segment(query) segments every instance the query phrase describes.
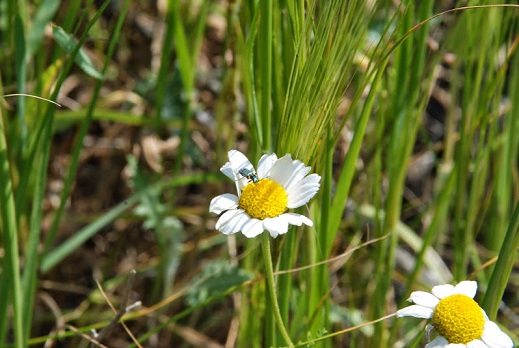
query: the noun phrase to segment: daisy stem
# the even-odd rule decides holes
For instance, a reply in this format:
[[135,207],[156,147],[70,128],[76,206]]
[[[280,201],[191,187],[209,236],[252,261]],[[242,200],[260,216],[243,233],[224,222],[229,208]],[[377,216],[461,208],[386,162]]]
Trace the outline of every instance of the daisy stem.
[[261,240],[263,257],[265,266],[265,270],[267,281],[267,285],[274,312],[275,320],[283,338],[290,347],[294,346],[286,329],[283,322],[277,298],[276,289],[274,278],[272,259],[271,253],[270,240],[270,236],[268,232],[264,231],[261,236]]

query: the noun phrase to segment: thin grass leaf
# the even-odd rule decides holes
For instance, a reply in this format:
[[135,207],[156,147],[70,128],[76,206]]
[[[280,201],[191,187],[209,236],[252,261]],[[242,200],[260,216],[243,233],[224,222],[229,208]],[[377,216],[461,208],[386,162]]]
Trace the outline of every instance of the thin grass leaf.
[[359,155],[370,114],[372,109],[376,94],[380,87],[384,70],[387,60],[385,64],[381,64],[373,82],[366,100],[362,109],[360,118],[357,122],[356,127],[350,148],[343,164],[337,184],[336,191],[329,215],[329,227],[330,231],[337,231],[343,214],[345,204],[348,197],[350,188],[355,171],[355,165]]
[[[12,328],[14,332],[14,343],[16,348],[23,348],[27,345],[24,334],[22,292],[21,283],[19,271],[20,267],[18,239],[18,227],[16,215],[14,195],[14,187],[11,178],[11,171],[9,159],[7,151],[6,132],[6,126],[2,109],[0,109],[0,212],[4,251],[5,267],[1,272],[7,275],[10,296],[12,312],[14,319],[12,324]],[[1,328],[0,337],[4,336],[5,328]],[[0,300],[5,300],[7,296],[0,296]],[[8,322],[7,318],[0,318]],[[9,307],[9,302],[4,306]]]
[[[433,219],[422,237],[423,241],[421,248],[417,253],[416,262],[412,272],[407,279],[408,281],[406,290],[399,304],[403,306],[410,294],[413,286],[424,263],[431,258],[425,256],[428,249],[432,247],[435,238],[438,238],[441,232],[443,226],[445,226],[450,205],[454,191],[454,185],[456,174],[454,170],[452,170],[448,173],[442,173],[438,181],[437,198],[435,198],[430,210],[433,217]],[[450,279],[444,279],[444,283],[452,280]]]
[[[153,121],[140,115],[136,115],[129,112],[109,110],[108,109],[96,108],[92,113],[92,120],[101,120],[114,122],[134,126],[152,127],[154,125]],[[88,110],[84,109],[79,109],[77,110],[57,110],[55,115],[56,121],[54,127],[54,131],[61,131],[84,120],[87,116]],[[180,124],[178,120],[170,120],[164,125],[170,127],[178,127]]]
[[256,2],[252,18],[247,23],[248,31],[242,30],[238,23],[235,24],[237,37],[237,48],[241,54],[237,54],[237,64],[240,70],[243,75],[242,79],[244,92],[246,99],[248,122],[252,131],[251,140],[252,152],[260,152],[253,150],[263,148],[264,129],[263,129],[259,111],[258,98],[255,85],[256,84],[254,58],[254,46],[258,31],[260,14],[259,7],[260,3]]
[[[196,68],[195,62],[192,60],[197,58],[191,54],[188,42],[182,21],[182,16],[180,12],[180,3],[175,1],[172,5],[173,23],[172,22],[174,37],[175,35],[175,42],[176,54],[178,55],[179,65],[179,69],[185,93],[188,100],[191,100],[194,87],[194,79]],[[198,52],[193,52],[194,54]]]
[[222,178],[216,174],[203,174],[201,175],[186,175],[163,180],[155,183],[143,191],[139,191],[104,214],[96,220],[75,233],[75,234],[43,257],[41,264],[41,271],[46,273],[66,257],[76,250],[80,245],[93,236],[123,213],[129,209],[150,191],[161,191],[167,188],[173,188],[184,185],[199,183],[221,182]]
[[172,24],[174,16],[173,9],[175,5],[172,1],[168,1],[168,6],[165,20],[166,22],[164,37],[162,45],[160,61],[160,65],[157,78],[156,87],[155,109],[156,108],[155,126],[158,133],[163,126],[165,121],[163,116],[165,100],[167,96],[166,92],[170,66],[171,66],[170,59],[173,46],[174,32],[174,27]]
[[[4,291],[0,291],[0,343],[5,342],[6,340],[8,324],[9,324],[9,307],[12,302],[11,299],[11,288],[7,287]],[[1,269],[3,270],[0,274],[0,284],[6,284],[10,283],[10,261],[5,255],[0,261]],[[4,113],[5,111],[3,103],[0,103],[0,125],[2,128],[2,133],[0,137],[4,138],[3,129],[5,123],[4,118]],[[2,70],[0,72],[0,95],[4,95]],[[0,154],[6,159],[6,154],[5,149]],[[0,163],[0,167],[6,165],[7,163]]]
[[43,273],[47,272],[76,250],[85,242],[123,213],[132,207],[140,199],[146,194],[145,190],[134,195],[116,206],[103,215],[92,223],[77,231],[73,236],[45,255],[42,260],[40,268]]
[[[22,282],[23,290],[23,300],[25,305],[23,314],[24,330],[24,334],[27,339],[31,336],[32,321],[34,310],[35,294],[38,281],[38,269],[40,258],[38,251],[38,247],[40,243],[41,231],[40,225],[42,209],[33,209],[31,213],[31,220],[27,247],[24,254],[25,266],[23,270]],[[42,155],[34,167],[36,175],[35,186],[33,201],[33,206],[38,207],[43,200],[43,196],[45,191],[46,167],[49,159]]]
[[192,44],[190,45],[184,28],[188,25],[183,24],[179,2],[170,3],[172,10],[172,25],[168,25],[173,29],[175,49],[178,57],[178,66],[184,90],[185,103],[183,109],[180,146],[178,150],[175,165],[175,173],[180,171],[184,154],[188,148],[189,136],[189,124],[192,114],[192,103],[194,102],[195,82],[197,67],[197,61],[199,54],[205,21],[208,9],[211,4],[210,2],[204,2],[197,17],[197,23],[194,37],[190,37]]
[[257,48],[259,67],[259,79],[258,83],[261,88],[256,89],[259,99],[259,114],[261,121],[261,128],[269,131],[263,132],[263,137],[261,141],[262,145],[261,150],[268,152],[272,152],[272,141],[271,137],[272,121],[271,107],[272,77],[272,54],[273,50],[272,45],[272,37],[273,27],[272,18],[273,4],[272,0],[265,0],[260,2],[260,19],[258,33],[258,48]]
[[495,319],[504,293],[507,286],[514,263],[519,245],[519,201],[516,205],[501,248],[498,259],[488,285],[482,304],[482,306],[491,320]]
[[[483,299],[482,306],[491,320],[495,319],[506,287],[509,281],[511,272],[517,253],[519,246],[519,203],[517,200],[517,190],[509,190],[513,184],[512,180],[507,180],[502,176],[498,176],[498,179],[503,179],[509,183],[507,191],[517,202],[510,218],[508,228],[499,251],[499,256],[491,276],[486,293]],[[510,99],[515,101],[510,112],[507,116],[506,127],[508,131],[504,138],[505,155],[504,162],[512,164],[517,161],[518,146],[519,142],[516,131],[519,129],[519,105],[517,101],[519,97],[519,88],[517,83],[511,83],[519,80],[519,56],[515,55],[511,61],[510,71],[511,69],[510,80],[511,82]],[[508,173],[503,175],[510,176],[517,172],[517,166],[511,166],[502,169]],[[497,194],[504,198],[500,203],[510,205],[509,197],[498,190]],[[514,52],[519,42],[517,37],[513,46],[510,52]],[[498,231],[491,230],[493,233]]]
[[[26,92],[26,77],[27,73],[26,66],[26,46],[24,25],[20,17],[16,15],[15,22],[15,45],[14,49],[15,57],[15,64],[18,93],[22,94]],[[18,127],[20,134],[18,145],[21,149],[25,148],[25,144],[27,136],[27,127],[25,121],[26,99],[21,95],[18,99],[18,111],[17,113]],[[18,152],[19,148],[14,150]]]
[[[198,305],[190,307],[177,314],[166,320],[157,325],[144,334],[139,337],[138,341],[142,343],[146,341],[172,323],[176,322],[197,310],[205,307],[209,304],[226,297],[240,289],[243,283],[239,285],[231,287],[224,291],[218,293],[214,293],[211,297],[207,298],[204,302],[198,304]],[[134,348],[136,344],[133,344],[128,347],[130,348]],[[250,338],[248,346],[252,344]]]
[[[78,44],[76,40],[63,29],[55,24],[52,27],[53,36],[58,45],[64,49],[68,53],[72,55],[74,52]],[[84,50],[80,48],[77,54],[74,58],[74,60],[79,67],[89,76],[99,80],[103,80],[103,76],[94,66],[92,62]]]
[[27,37],[27,54],[29,57],[34,55],[40,47],[42,41],[46,26],[51,20],[57,11],[61,2],[62,1],[56,0],[43,0],[40,4],[33,19],[32,20],[32,24]]

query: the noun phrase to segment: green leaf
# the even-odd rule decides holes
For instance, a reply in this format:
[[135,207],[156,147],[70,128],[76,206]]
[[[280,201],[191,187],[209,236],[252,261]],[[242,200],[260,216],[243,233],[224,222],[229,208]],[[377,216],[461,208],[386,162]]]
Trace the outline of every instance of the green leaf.
[[223,261],[217,261],[209,264],[204,267],[201,275],[192,280],[192,284],[197,284],[191,287],[191,289],[187,295],[187,301],[192,307],[202,303],[212,297],[224,292],[233,287],[252,279],[252,277],[244,270]]
[[[53,36],[59,46],[63,48],[67,52],[73,56],[76,49],[77,43],[75,39],[59,26],[53,25]],[[79,50],[75,56],[74,60],[79,67],[88,75],[96,79],[101,80],[103,79],[103,75],[95,68],[92,62],[88,56],[82,48],[79,48]]]

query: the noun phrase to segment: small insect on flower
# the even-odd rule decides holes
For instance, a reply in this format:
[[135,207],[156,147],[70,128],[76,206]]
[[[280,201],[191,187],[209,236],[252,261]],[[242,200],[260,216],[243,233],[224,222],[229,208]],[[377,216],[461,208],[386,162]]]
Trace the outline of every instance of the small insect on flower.
[[240,174],[248,179],[254,183],[258,183],[259,180],[255,173],[252,170],[244,168],[239,170],[239,174]]
[[[306,166],[300,160],[293,160],[290,153],[279,159],[276,154],[263,155],[258,163],[257,172],[245,155],[238,151],[232,150],[228,152],[229,160],[221,169],[222,173],[235,182],[237,194],[225,193],[212,199],[209,209],[211,213],[222,214],[216,223],[215,228],[225,234],[233,234],[241,231],[246,237],[251,238],[255,237],[267,230],[273,238],[288,232],[289,225],[303,225],[312,226],[313,222],[303,215],[288,211],[303,206],[318,192],[320,185],[320,176],[316,174],[309,174],[311,168]],[[249,180],[239,180],[245,178]]]

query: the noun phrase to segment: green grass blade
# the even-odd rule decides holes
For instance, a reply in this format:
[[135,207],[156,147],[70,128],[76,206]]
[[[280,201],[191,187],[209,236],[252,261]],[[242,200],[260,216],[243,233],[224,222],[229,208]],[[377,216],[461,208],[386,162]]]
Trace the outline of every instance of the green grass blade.
[[260,102],[259,109],[262,129],[266,130],[263,134],[262,143],[262,150],[268,152],[272,151],[272,142],[271,135],[272,123],[271,104],[272,82],[272,19],[273,4],[272,0],[265,0],[260,2],[260,19],[258,35],[258,53],[260,85],[261,87],[258,92]]
[[355,171],[355,163],[357,162],[363,142],[363,139],[376,94],[379,89],[387,60],[381,66],[376,74],[369,94],[365,102],[359,119],[356,126],[354,136],[340,174],[337,184],[336,193],[333,199],[332,208],[329,214],[329,227],[330,231],[337,231],[341,220],[345,204],[348,197],[351,184]]
[[[517,202],[509,223],[507,231],[499,251],[498,259],[491,275],[487,290],[483,299],[482,306],[491,320],[495,320],[504,291],[508,283],[519,245],[519,202]],[[519,58],[516,54],[511,60],[511,69],[510,80],[511,82],[510,99],[515,101],[507,117],[506,124],[507,133],[504,137],[504,157],[503,162],[510,164],[502,168],[503,176],[498,176],[499,179],[505,180],[508,184],[508,189],[503,189],[504,183],[498,184],[498,190],[496,194],[502,196],[502,204],[509,204],[510,200],[516,197],[517,189],[509,190],[514,181],[510,179],[506,180],[506,176],[511,176],[515,174],[513,163],[517,161],[517,157],[519,140],[517,136],[517,131],[519,128],[519,105],[517,101],[519,97],[519,87],[517,83],[511,83],[519,81]],[[516,48],[519,43],[517,39],[510,52],[509,58],[512,52],[516,52]],[[499,232],[492,230],[492,233]],[[498,215],[497,219],[502,219]],[[495,224],[499,226],[502,224]]]
[[[10,300],[11,294],[11,288],[7,287],[4,291],[0,291],[0,343],[6,341],[7,329],[9,322],[8,318],[9,312],[9,307],[12,301]],[[0,272],[0,284],[7,284],[10,282],[9,275],[10,266],[9,264],[10,262],[8,258],[4,256],[1,261],[1,269],[6,271]],[[3,105],[0,105],[0,125],[5,124],[4,117],[4,113],[5,111]],[[0,95],[3,95],[2,75],[0,70]],[[2,224],[0,224],[0,231],[3,229]],[[5,135],[1,135],[2,137]]]
[[[26,49],[25,30],[21,18],[16,15],[15,24],[15,41],[14,45],[16,77],[17,81],[18,93],[22,94],[26,92],[26,76],[27,74],[25,60],[26,62]],[[24,96],[20,96],[18,99],[18,108],[17,113],[18,127],[20,131],[20,143],[18,144],[23,150],[27,135],[27,128],[25,122],[26,101]]]
[[[25,266],[23,272],[22,282],[23,288],[23,300],[26,305],[23,312],[24,334],[27,339],[30,337],[36,288],[38,280],[38,267],[39,258],[38,247],[40,243],[41,221],[42,210],[37,208],[32,210],[30,228],[28,239],[28,244],[24,254],[25,258]],[[48,162],[48,157],[42,155],[35,167],[36,179],[34,189],[33,206],[36,207],[40,206],[45,192],[46,166]]]
[[47,272],[69,255],[79,248],[82,244],[93,236],[119,216],[130,208],[147,193],[144,191],[136,194],[114,207],[95,221],[78,231],[71,237],[43,257],[40,268],[43,273]]
[[155,125],[156,131],[159,132],[164,124],[163,109],[166,96],[166,91],[168,79],[168,72],[171,65],[170,62],[171,53],[173,45],[174,33],[174,27],[172,24],[174,16],[174,1],[167,1],[168,6],[165,20],[166,22],[166,26],[163,43],[162,45],[160,65],[157,78],[155,105],[156,110]]
[[172,26],[175,39],[176,54],[178,55],[179,69],[184,89],[187,94],[187,99],[191,100],[192,96],[191,95],[194,91],[195,62],[193,60],[197,58],[194,54],[197,52],[191,54],[186,35],[182,21],[182,16],[180,12],[180,2],[173,2],[172,7],[172,15],[173,13],[172,21],[174,22],[169,24]]
[[407,287],[401,300],[400,305],[404,305],[411,292],[411,290],[423,265],[427,259],[425,256],[428,248],[430,248],[433,243],[435,238],[438,238],[438,231],[441,231],[442,226],[445,226],[448,211],[454,190],[454,185],[456,174],[454,170],[452,170],[448,173],[443,173],[440,177],[437,191],[438,196],[431,208],[433,219],[428,228],[424,233],[422,246],[420,250],[417,254],[416,261],[413,271],[407,279]]
[[507,286],[514,263],[519,245],[519,201],[515,207],[507,232],[500,251],[498,259],[488,285],[482,304],[482,306],[491,320],[495,319],[505,290]]
[[[44,253],[48,250],[55,237],[64,209],[67,199],[71,189],[74,178],[79,162],[79,153],[82,147],[84,137],[88,129],[97,100],[103,81],[103,77],[110,62],[111,55],[118,41],[117,40],[119,36],[122,25],[122,20],[124,12],[122,12],[116,25],[105,60],[101,77],[97,81],[87,114],[81,126],[76,142],[72,151],[71,162],[62,192],[60,198],[60,204],[54,217],[50,231],[45,241],[44,248]],[[87,29],[76,46],[73,53],[77,53],[83,42],[86,38],[88,31],[99,18],[106,7],[109,3],[109,0],[106,0],[92,19]],[[49,123],[45,136],[50,140],[50,127],[53,123]],[[126,1],[123,9],[127,8]]]
[[264,137],[263,134],[264,132],[260,118],[258,102],[258,98],[255,87],[256,80],[255,76],[254,53],[254,47],[255,41],[258,31],[260,14],[259,7],[260,3],[257,2],[251,18],[247,21],[248,31],[242,30],[238,23],[234,24],[236,27],[236,45],[239,53],[237,55],[237,64],[242,75],[243,87],[246,100],[248,122],[252,131],[250,141],[253,149],[257,147],[263,148],[262,142]]
[[[11,288],[6,286],[5,290],[0,292],[0,342],[6,342],[7,330],[10,323],[9,316],[9,311],[11,302]],[[10,282],[9,275],[9,261],[5,256],[1,261],[1,266],[4,271],[0,273],[0,280],[2,284],[6,284]]]
[[11,177],[10,161],[8,155],[6,136],[6,126],[2,112],[0,115],[0,212],[3,244],[7,268],[2,270],[3,274],[7,274],[9,290],[12,301],[11,305],[14,318],[13,325],[15,347],[20,348],[24,348],[26,345],[23,328],[23,316],[22,291],[19,271],[20,267],[18,240],[18,227],[15,208],[14,189]]
[[[89,76],[99,80],[103,80],[103,75],[95,68],[91,60],[84,50],[81,47],[78,52],[74,57],[74,60],[79,67]],[[64,30],[60,27],[56,25],[53,25],[53,36],[55,40],[67,53],[72,54],[76,49],[78,45],[76,40]]]
[[30,58],[40,47],[43,38],[44,32],[45,27],[51,20],[57,11],[61,2],[62,1],[56,0],[43,0],[40,4],[33,19],[31,28],[28,33],[27,40],[27,54]]
[[[92,113],[92,120],[101,120],[110,121],[133,126],[140,126],[151,127],[154,125],[152,121],[140,115],[136,115],[129,112],[109,110],[108,109],[96,108]],[[54,126],[54,131],[61,131],[74,124],[83,121],[87,116],[89,110],[83,109],[76,110],[57,110],[55,114],[56,123]],[[179,121],[170,121],[164,124],[171,127],[175,127],[179,125]]]
[[183,87],[183,111],[181,116],[182,122],[180,133],[180,146],[176,157],[175,168],[176,174],[180,171],[184,154],[188,148],[189,136],[189,124],[192,114],[192,109],[195,98],[195,80],[197,68],[197,61],[201,44],[202,36],[204,32],[206,16],[211,2],[204,2],[198,14],[193,37],[188,38],[186,32],[188,24],[182,21],[181,5],[180,2],[170,2],[171,14],[171,20],[168,24],[168,32],[171,31],[175,38],[174,43],[178,61],[178,67]]
[[95,221],[83,228],[57,247],[43,257],[41,264],[41,272],[46,273],[66,257],[76,250],[79,246],[98,232],[123,213],[129,209],[145,195],[150,190],[163,190],[169,187],[174,188],[183,185],[201,183],[218,182],[222,180],[221,176],[216,174],[204,174],[202,175],[190,175],[180,176],[157,182],[149,187],[147,190],[141,191],[136,193],[104,214]]

